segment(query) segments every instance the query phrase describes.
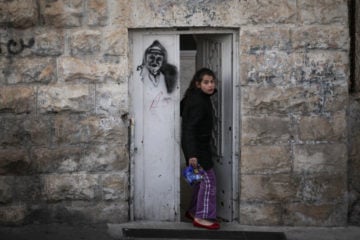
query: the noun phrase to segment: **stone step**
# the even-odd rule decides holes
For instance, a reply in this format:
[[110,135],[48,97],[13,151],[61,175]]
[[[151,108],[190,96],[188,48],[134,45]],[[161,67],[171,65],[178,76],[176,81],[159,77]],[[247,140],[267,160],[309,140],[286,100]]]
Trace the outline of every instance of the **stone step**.
[[177,222],[171,223],[146,223],[140,222],[136,223],[118,224],[108,225],[110,235],[116,239],[131,240],[138,240],[145,239],[149,240],[153,239],[162,240],[160,239],[173,240],[183,239],[202,240],[221,240],[225,239],[230,240],[286,240],[287,238],[283,232],[267,231],[242,230],[231,227],[231,224],[227,224],[218,230],[209,230],[197,228],[194,228],[191,223],[181,223]]

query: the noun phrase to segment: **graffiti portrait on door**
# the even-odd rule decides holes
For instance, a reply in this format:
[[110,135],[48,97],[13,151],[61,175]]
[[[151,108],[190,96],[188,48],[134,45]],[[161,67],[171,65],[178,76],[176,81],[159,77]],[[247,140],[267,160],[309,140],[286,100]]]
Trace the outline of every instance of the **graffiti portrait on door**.
[[[145,98],[147,109],[161,121],[162,117],[159,113],[169,108],[171,108],[171,104],[172,99],[171,94],[173,92],[177,82],[177,67],[169,63],[168,62],[168,56],[167,51],[163,45],[157,40],[154,40],[151,45],[147,47],[143,55],[143,59],[141,65],[138,66],[137,69],[140,73],[142,81],[144,85],[144,90]],[[170,111],[172,109],[168,109]]]
[[162,86],[161,85],[162,80],[165,85],[165,89],[168,94],[172,93],[176,85],[177,77],[177,70],[176,66],[168,63],[167,51],[161,43],[156,39],[144,52],[143,60],[142,64],[138,66],[137,70],[140,71],[141,76],[143,81],[149,81],[156,87]]

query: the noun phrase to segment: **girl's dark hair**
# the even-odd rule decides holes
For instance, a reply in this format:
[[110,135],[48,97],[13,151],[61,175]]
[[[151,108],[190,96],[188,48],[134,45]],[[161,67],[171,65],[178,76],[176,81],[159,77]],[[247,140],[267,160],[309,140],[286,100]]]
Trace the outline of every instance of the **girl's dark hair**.
[[213,77],[214,81],[216,78],[215,73],[211,70],[207,68],[201,68],[195,73],[184,95],[184,98],[186,98],[190,91],[197,88],[196,84],[201,82],[204,76],[204,75],[208,75],[212,77]]

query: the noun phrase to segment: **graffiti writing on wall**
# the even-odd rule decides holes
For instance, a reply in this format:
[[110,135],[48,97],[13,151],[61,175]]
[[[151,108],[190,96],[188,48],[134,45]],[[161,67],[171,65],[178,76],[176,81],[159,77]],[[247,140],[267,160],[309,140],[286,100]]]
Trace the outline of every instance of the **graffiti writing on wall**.
[[[8,53],[12,55],[20,54],[20,53],[24,51],[24,49],[33,47],[35,43],[35,39],[33,38],[32,38],[28,40],[26,44],[23,39],[21,39],[17,41],[13,39],[10,39],[6,44],[6,48]],[[2,49],[0,46],[0,54],[2,54]]]
[[162,78],[165,80],[166,89],[168,93],[171,93],[174,89],[176,85],[177,77],[177,70],[176,66],[168,63],[167,51],[161,43],[156,39],[144,52],[143,60],[142,64],[137,67],[137,69],[140,73],[143,79],[145,78],[151,81],[156,88],[159,84]]

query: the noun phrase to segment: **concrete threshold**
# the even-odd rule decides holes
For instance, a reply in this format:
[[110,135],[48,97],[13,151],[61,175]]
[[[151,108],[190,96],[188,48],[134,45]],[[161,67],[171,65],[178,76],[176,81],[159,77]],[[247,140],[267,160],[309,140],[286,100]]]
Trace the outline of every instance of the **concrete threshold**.
[[[120,224],[108,224],[108,234],[115,239],[148,239],[146,240],[155,239],[161,239],[159,238],[151,238],[151,235],[140,238],[134,238],[123,236],[123,229],[139,229],[143,230],[150,229],[154,230],[158,229],[165,230],[176,230],[180,233],[178,238],[160,238],[163,239],[187,239],[180,235],[182,230],[187,231],[187,232],[195,230],[200,231],[207,231],[210,235],[212,231],[231,232],[238,231],[239,233],[243,232],[272,233],[284,233],[287,240],[360,240],[360,227],[351,226],[349,227],[289,227],[267,226],[252,226],[240,225],[236,223],[221,223],[221,230],[207,230],[193,227],[192,223],[186,222],[160,222],[138,221],[136,222],[131,222]],[[249,238],[245,237],[241,238],[239,234],[239,239],[250,240]],[[217,239],[215,238],[206,238],[209,239]],[[187,238],[190,239],[197,239],[195,238]],[[204,238],[196,238],[199,239],[206,239]],[[218,238],[219,240],[225,238]]]

